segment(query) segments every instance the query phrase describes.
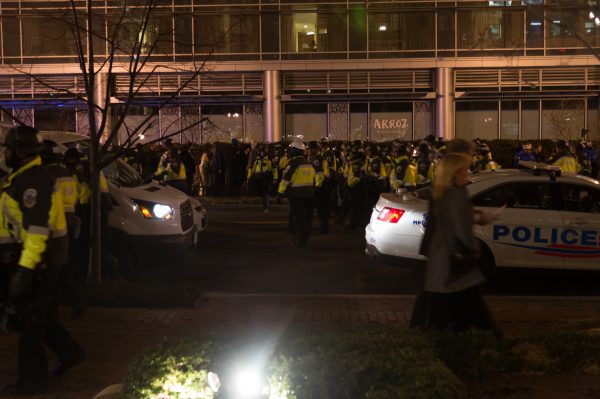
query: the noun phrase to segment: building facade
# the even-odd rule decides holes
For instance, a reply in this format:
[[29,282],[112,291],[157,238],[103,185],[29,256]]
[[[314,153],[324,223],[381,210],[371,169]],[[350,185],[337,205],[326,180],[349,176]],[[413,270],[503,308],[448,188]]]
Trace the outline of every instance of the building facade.
[[[123,1],[99,0],[94,3],[93,26],[83,32],[94,36],[94,52],[99,60],[111,52],[110,34],[119,29],[119,54],[110,93],[104,93],[117,103],[126,97],[129,85],[127,49],[139,42],[148,58],[148,75],[137,82],[139,90],[127,121],[131,124],[145,116],[151,108],[168,101],[146,133],[148,139],[159,137],[206,116],[210,122],[195,126],[179,138],[183,141],[275,141],[297,137],[308,140],[416,140],[432,133],[448,138],[515,139],[578,139],[583,128],[589,130],[590,138],[599,138],[600,30],[595,3],[587,0],[488,0],[463,1],[385,0],[376,1],[328,0],[157,0],[142,36],[139,27],[146,1],[129,1],[125,19],[119,19]],[[0,1],[1,33],[0,97],[3,121],[9,120],[7,112],[43,130],[73,130],[85,132],[88,118],[73,93],[83,94],[72,23],[67,20],[68,1]],[[204,72],[187,83],[192,67],[205,62]]]

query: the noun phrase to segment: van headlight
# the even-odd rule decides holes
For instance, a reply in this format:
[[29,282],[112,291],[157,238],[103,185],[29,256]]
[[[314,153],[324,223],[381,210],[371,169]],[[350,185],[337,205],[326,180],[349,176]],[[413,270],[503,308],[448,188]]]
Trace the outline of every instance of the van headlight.
[[132,199],[133,205],[134,210],[138,209],[146,219],[172,220],[174,216],[174,211],[172,207],[168,205],[164,204],[150,202],[136,199]]

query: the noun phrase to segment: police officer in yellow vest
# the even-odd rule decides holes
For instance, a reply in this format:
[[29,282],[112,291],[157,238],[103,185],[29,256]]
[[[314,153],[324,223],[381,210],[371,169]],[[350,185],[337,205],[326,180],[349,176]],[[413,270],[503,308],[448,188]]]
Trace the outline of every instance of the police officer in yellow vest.
[[187,192],[187,176],[185,167],[181,161],[179,152],[175,146],[171,146],[161,157],[155,174],[155,177],[161,181],[178,189],[183,192]]
[[252,164],[249,168],[247,178],[250,184],[255,186],[256,190],[262,198],[263,212],[269,212],[269,203],[270,201],[269,196],[272,182],[276,176],[276,169],[273,168],[273,165],[267,154],[265,145],[259,143],[257,147],[258,153]]
[[309,152],[308,159],[312,164],[316,174],[315,179],[315,200],[314,204],[317,210],[317,214],[320,222],[320,234],[329,234],[329,220],[331,211],[330,204],[330,190],[331,184],[330,175],[330,171],[328,163],[319,150],[319,144],[315,141],[311,141],[309,144]]
[[556,153],[554,157],[555,160],[552,165],[561,167],[561,170],[565,172],[571,172],[578,173],[581,169],[581,165],[577,161],[575,157],[571,152],[570,143],[566,140],[559,140],[556,145]]
[[316,173],[314,168],[304,155],[305,149],[305,145],[299,141],[293,141],[290,146],[288,153],[290,159],[284,173],[278,189],[278,193],[287,195],[289,202],[289,229],[291,237],[290,245],[301,247],[305,246],[308,240],[310,223],[309,218],[313,216],[310,211],[313,205],[315,177]]
[[78,280],[74,263],[77,257],[77,251],[76,241],[79,236],[81,229],[81,220],[74,210],[79,201],[78,190],[76,176],[68,169],[60,163],[60,155],[54,152],[55,145],[50,141],[44,140],[44,149],[41,154],[42,163],[56,180],[56,188],[61,194],[66,219],[69,241],[69,260],[63,265],[57,265],[61,267],[61,274],[59,280],[61,295],[66,301],[71,308],[75,318],[79,318],[83,313],[85,306],[85,302],[82,291],[76,282]]
[[0,237],[14,240],[19,249],[9,288],[9,303],[2,318],[4,326],[20,333],[19,352],[19,378],[15,384],[5,385],[0,392],[0,396],[19,396],[43,393],[46,389],[48,369],[44,343],[57,355],[60,364],[52,371],[55,376],[63,374],[83,359],[83,351],[60,324],[57,315],[57,284],[60,271],[56,266],[64,263],[68,256],[67,228],[60,191],[55,190],[55,179],[43,165],[39,154],[43,142],[33,127],[21,126],[8,130],[5,141],[5,163],[13,170],[3,185],[0,197]]

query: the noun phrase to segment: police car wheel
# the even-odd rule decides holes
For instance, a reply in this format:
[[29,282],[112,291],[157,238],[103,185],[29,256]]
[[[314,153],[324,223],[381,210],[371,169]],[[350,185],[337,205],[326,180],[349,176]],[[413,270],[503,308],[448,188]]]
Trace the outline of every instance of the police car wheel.
[[481,251],[479,262],[480,269],[485,277],[488,281],[494,275],[495,269],[495,261],[492,253],[490,249],[484,243],[480,241]]

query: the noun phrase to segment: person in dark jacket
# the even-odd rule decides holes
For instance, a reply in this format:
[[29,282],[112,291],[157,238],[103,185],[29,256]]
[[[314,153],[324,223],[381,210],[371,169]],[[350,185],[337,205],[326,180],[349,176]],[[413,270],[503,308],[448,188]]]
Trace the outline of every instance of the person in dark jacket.
[[[469,167],[471,163],[471,157],[458,153],[451,153],[441,161],[433,181],[431,205],[428,214],[426,233],[423,239],[421,251],[428,258],[425,273],[424,291],[417,299],[411,320],[411,327],[450,329],[464,331],[473,328],[490,329],[501,335],[491,318],[480,291],[480,287],[485,281],[484,275],[476,264],[481,250],[472,229],[475,215],[465,187],[469,182]],[[494,219],[493,215],[481,212],[477,214],[478,224],[490,224]],[[458,271],[456,265],[462,264],[456,259],[464,259],[463,265],[468,266],[465,260],[470,260],[470,266]]]

